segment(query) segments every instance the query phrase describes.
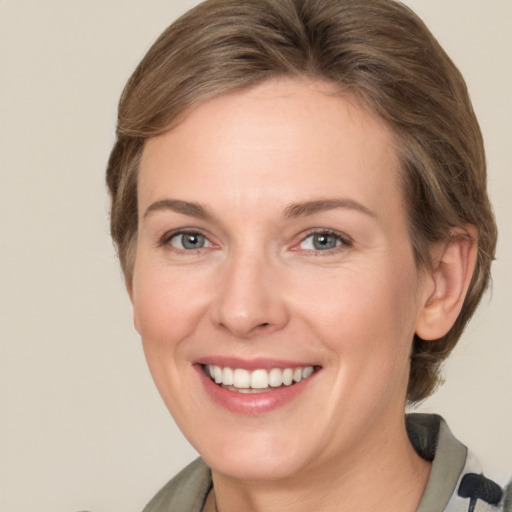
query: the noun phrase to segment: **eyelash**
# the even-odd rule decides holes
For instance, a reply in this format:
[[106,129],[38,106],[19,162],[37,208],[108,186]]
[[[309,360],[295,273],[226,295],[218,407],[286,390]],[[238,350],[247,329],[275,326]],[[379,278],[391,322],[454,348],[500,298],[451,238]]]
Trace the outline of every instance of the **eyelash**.
[[[338,231],[330,229],[313,228],[304,233],[299,242],[292,247],[291,251],[299,251],[300,249],[296,247],[305,242],[307,239],[316,235],[325,235],[334,237],[341,243],[333,248],[323,250],[313,249],[306,249],[305,252],[312,253],[316,256],[325,256],[333,254],[353,246],[353,240],[347,235]],[[210,244],[215,245],[201,230],[195,229],[181,229],[176,231],[166,232],[158,241],[158,247],[166,247],[178,254],[183,255],[192,255],[199,254],[202,249],[207,249],[210,247],[203,247],[196,249],[182,249],[172,246],[169,242],[175,237],[181,235],[199,235],[204,237]]]
[[[322,228],[314,228],[307,231],[302,237],[300,241],[294,247],[304,243],[307,239],[316,235],[326,235],[335,237],[341,243],[333,248],[323,250],[313,249],[306,249],[306,251],[312,253],[316,256],[328,256],[347,249],[353,246],[353,240],[347,235],[341,232],[335,230]],[[299,249],[292,249],[293,250],[301,250]]]
[[198,229],[181,229],[173,231],[164,233],[164,235],[159,239],[158,243],[158,247],[165,247],[180,255],[192,255],[199,254],[201,250],[206,248],[190,249],[181,249],[177,247],[171,246],[170,241],[175,237],[181,235],[198,235],[202,236],[211,244],[213,244],[208,237],[208,236]]

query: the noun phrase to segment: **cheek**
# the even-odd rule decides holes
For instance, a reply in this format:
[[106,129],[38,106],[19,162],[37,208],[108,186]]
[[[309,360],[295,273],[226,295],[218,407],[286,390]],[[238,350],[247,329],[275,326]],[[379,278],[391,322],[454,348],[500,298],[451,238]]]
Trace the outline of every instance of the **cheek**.
[[[194,410],[196,397],[190,395],[190,391],[183,378],[183,370],[188,372],[190,364],[188,356],[187,340],[194,332],[201,318],[204,314],[205,307],[204,280],[198,280],[182,272],[177,272],[171,267],[157,267],[145,264],[141,264],[134,275],[133,292],[133,300],[134,320],[141,337],[146,360],[154,381],[162,397],[178,424],[182,424],[187,415],[183,412],[190,409]],[[184,397],[188,407],[183,408],[182,401]]]
[[302,292],[307,298],[312,315],[317,320],[319,325],[332,325],[344,330],[353,330],[374,331],[384,333],[395,329],[400,331],[408,324],[412,324],[411,313],[415,308],[414,278],[413,273],[404,268],[399,272],[382,269],[368,269],[353,271],[342,271],[337,274],[331,274],[325,281],[325,286],[313,275],[309,287],[306,282]]
[[331,355],[345,370],[340,374],[342,378],[350,376],[351,379],[372,379],[384,374],[400,373],[408,368],[409,353],[414,333],[417,300],[415,295],[416,281],[416,273],[413,265],[402,265],[400,272],[395,271],[396,266],[390,263],[384,266],[339,272],[325,280],[325,287],[321,287],[322,281],[317,278],[302,290],[308,290],[308,306],[304,305],[302,309],[307,312],[307,321],[330,351]]
[[135,274],[133,289],[133,304],[134,320],[137,330],[142,338],[145,348],[155,350],[171,348],[192,333],[204,312],[207,301],[205,281],[202,277],[181,272],[174,272],[170,269],[152,269],[141,265],[141,271]]

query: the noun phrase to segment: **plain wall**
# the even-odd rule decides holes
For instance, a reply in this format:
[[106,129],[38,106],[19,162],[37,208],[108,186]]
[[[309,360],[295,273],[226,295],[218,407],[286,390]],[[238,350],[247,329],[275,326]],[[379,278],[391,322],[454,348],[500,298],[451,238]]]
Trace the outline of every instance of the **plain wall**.
[[[130,307],[108,233],[104,168],[113,142],[117,99],[127,78],[156,36],[179,14],[196,2],[181,0],[32,0],[0,0],[0,101],[1,151],[0,214],[1,337],[0,370],[0,509],[4,512],[67,512],[83,510],[98,512],[135,512],[195,454],[178,431],[155,390],[145,363],[140,342],[132,327]],[[501,232],[494,274],[493,297],[487,296],[445,369],[446,384],[420,409],[442,413],[455,433],[480,457],[487,472],[504,482],[512,472],[512,154],[511,0],[410,0],[406,2],[421,15],[465,75],[487,144],[490,190]]]

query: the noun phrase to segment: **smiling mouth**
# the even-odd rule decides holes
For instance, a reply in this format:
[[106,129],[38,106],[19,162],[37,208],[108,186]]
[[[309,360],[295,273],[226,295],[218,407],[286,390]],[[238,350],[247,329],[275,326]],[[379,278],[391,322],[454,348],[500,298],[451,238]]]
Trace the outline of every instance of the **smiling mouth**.
[[311,377],[319,367],[314,366],[310,366],[291,368],[273,368],[269,370],[263,369],[258,369],[251,371],[245,369],[239,368],[222,367],[214,365],[202,365],[204,372],[209,379],[221,387],[230,391],[241,393],[259,393],[270,392],[275,390],[292,386]]

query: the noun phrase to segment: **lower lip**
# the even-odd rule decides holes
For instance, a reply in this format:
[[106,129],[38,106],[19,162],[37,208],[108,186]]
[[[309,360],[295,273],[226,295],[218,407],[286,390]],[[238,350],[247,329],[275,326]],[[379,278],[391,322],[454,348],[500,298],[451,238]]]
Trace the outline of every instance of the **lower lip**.
[[268,413],[289,403],[295,399],[310,383],[315,378],[316,372],[308,378],[298,383],[285,387],[276,388],[271,391],[267,391],[259,393],[241,393],[228,390],[218,385],[205,375],[202,365],[195,365],[195,368],[206,391],[212,400],[219,405],[228,410],[235,413],[247,416],[256,416]]

